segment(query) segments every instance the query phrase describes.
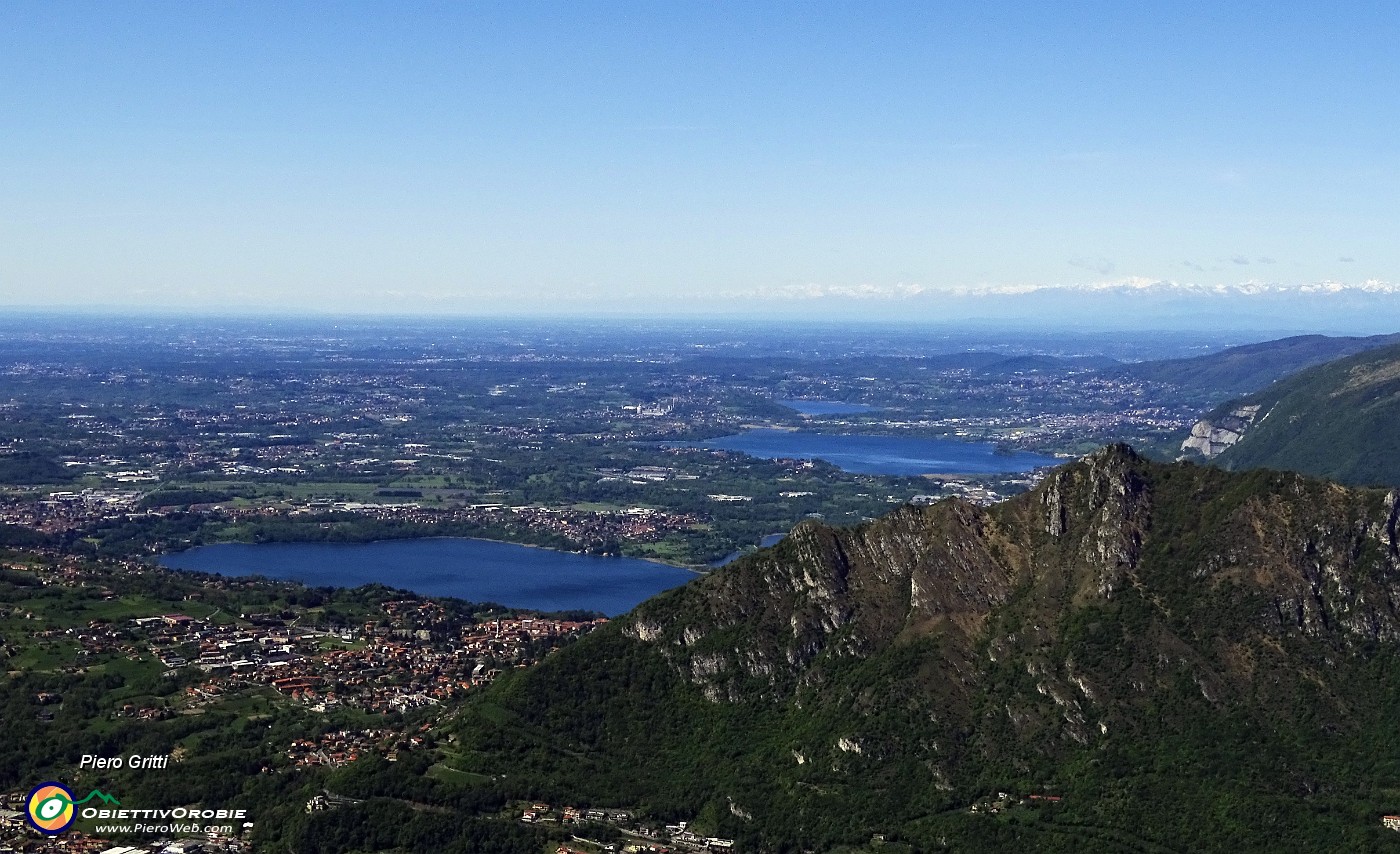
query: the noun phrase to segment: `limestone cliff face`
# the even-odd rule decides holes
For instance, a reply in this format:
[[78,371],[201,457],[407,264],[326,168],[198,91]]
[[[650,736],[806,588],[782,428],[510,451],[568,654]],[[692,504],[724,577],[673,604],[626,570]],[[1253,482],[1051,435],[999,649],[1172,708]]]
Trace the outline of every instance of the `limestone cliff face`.
[[[941,703],[974,690],[988,661],[1018,657],[1037,680],[1039,693],[1068,714],[1069,736],[1082,741],[1101,728],[1081,707],[1111,693],[1091,667],[1043,653],[1064,639],[1063,625],[1078,609],[1108,607],[1129,595],[1158,612],[1154,654],[1191,668],[1206,660],[1190,625],[1176,625],[1182,612],[1209,605],[1228,592],[1252,618],[1227,627],[1249,646],[1282,634],[1400,641],[1400,498],[1278,474],[1244,492],[1230,491],[1233,475],[1185,464],[1158,466],[1119,446],[1106,448],[1052,474],[1035,491],[990,509],[950,500],[929,507],[905,507],[875,522],[846,530],[806,521],[785,541],[681,590],[643,604],[622,627],[626,635],[655,646],[677,671],[715,702],[790,698],[827,680],[837,661],[866,659],[915,640],[936,638],[941,654]],[[1228,674],[1202,664],[1194,675],[1207,693],[1223,696]],[[1164,678],[1156,664],[1141,663],[1139,681]]]
[[1050,476],[1035,493],[1044,517],[1044,530],[1053,540],[1037,550],[1042,576],[1062,576],[1061,581],[1073,580],[1077,600],[1092,598],[1111,599],[1121,586],[1136,577],[1144,533],[1150,525],[1151,486],[1140,471],[1143,461],[1127,448],[1109,448],[1084,458],[1079,465],[1062,468]]
[[670,661],[714,700],[733,700],[757,690],[772,696],[788,695],[800,684],[817,658],[858,658],[879,651],[907,632],[942,631],[965,642],[976,635],[987,614],[1010,595],[1014,569],[994,552],[999,536],[994,522],[982,508],[962,502],[947,502],[935,508],[906,507],[877,522],[846,531],[811,522],[799,524],[781,544],[747,560],[743,572],[720,572],[689,587],[676,603],[665,597],[639,607],[626,631],[633,637],[657,644]]
[[1200,420],[1193,425],[1189,437],[1180,444],[1182,453],[1195,452],[1209,459],[1217,456],[1238,442],[1259,417],[1261,405],[1243,405],[1231,408],[1224,414]]

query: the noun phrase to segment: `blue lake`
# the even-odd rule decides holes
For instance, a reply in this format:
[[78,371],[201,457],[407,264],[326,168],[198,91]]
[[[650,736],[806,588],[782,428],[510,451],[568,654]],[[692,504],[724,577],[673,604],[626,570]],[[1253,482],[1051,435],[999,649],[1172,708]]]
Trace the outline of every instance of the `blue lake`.
[[852,473],[899,475],[939,473],[989,474],[1027,471],[1042,466],[1054,465],[1064,462],[1053,457],[1026,452],[1007,454],[998,453],[995,444],[944,439],[856,434],[829,434],[771,429],[755,429],[739,434],[688,444],[683,446],[737,451],[763,458],[821,459]]
[[856,414],[872,411],[874,407],[863,404],[857,404],[833,401],[789,399],[775,401],[781,405],[795,410],[804,415],[831,415]]
[[378,582],[424,595],[456,597],[476,602],[494,602],[513,607],[543,610],[587,609],[613,616],[624,613],[645,599],[697,577],[695,573],[679,568],[635,559],[584,555],[469,538],[437,538],[381,541],[361,544],[323,543],[225,544],[203,546],[160,558],[166,567],[235,576],[259,575],[317,586],[353,587]]

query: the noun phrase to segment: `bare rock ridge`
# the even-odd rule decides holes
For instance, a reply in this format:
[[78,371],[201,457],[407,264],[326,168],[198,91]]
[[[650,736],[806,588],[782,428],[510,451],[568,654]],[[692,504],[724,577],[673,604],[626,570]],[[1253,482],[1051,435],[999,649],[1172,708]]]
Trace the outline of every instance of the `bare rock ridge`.
[[[950,500],[930,507],[906,507],[872,523],[844,531],[811,521],[799,525],[783,545],[637,609],[623,631],[653,646],[712,699],[739,699],[741,683],[764,682],[772,696],[786,696],[819,659],[865,656],[893,643],[933,634],[967,652],[985,639],[990,616],[1008,602],[1072,608],[1112,602],[1128,588],[1147,593],[1161,566],[1143,566],[1146,544],[1165,533],[1154,512],[1162,470],[1121,445],[1100,451],[1056,472],[1030,494],[990,509]],[[1173,517],[1218,516],[1218,524],[1200,529],[1199,553],[1178,568],[1175,583],[1190,581],[1182,596],[1208,596],[1227,578],[1278,602],[1278,617],[1252,626],[1262,632],[1317,629],[1330,624],[1369,638],[1393,637],[1399,623],[1387,603],[1400,602],[1400,581],[1395,560],[1396,499],[1323,485],[1292,475],[1270,475],[1280,492],[1262,492],[1233,507],[1201,490],[1196,504],[1172,508]],[[1343,522],[1326,518],[1329,504],[1357,515],[1368,500],[1375,511]],[[1218,475],[1178,465],[1171,476],[1209,482]],[[1368,565],[1360,561],[1371,542],[1384,547]],[[1046,611],[1047,622],[1064,615]]]

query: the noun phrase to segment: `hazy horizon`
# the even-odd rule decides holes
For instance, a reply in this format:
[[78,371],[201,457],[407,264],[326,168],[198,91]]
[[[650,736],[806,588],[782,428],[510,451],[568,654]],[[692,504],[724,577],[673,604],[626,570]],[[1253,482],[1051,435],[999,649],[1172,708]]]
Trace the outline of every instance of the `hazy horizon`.
[[[937,319],[881,317],[767,316],[748,314],[677,314],[629,312],[493,313],[363,312],[258,309],[161,309],[141,306],[37,307],[0,307],[0,326],[12,331],[32,323],[67,325],[71,330],[101,328],[106,321],[167,324],[174,328],[222,323],[260,325],[272,328],[305,324],[315,329],[397,327],[411,330],[450,327],[465,331],[479,326],[504,333],[532,329],[548,332],[608,328],[621,332],[753,333],[762,335],[781,334],[785,329],[801,336],[822,331],[854,340],[862,334],[927,335],[932,340],[951,338],[960,341],[1015,341],[1020,335],[1042,341],[1058,338],[1107,341],[1138,336],[1211,342],[1212,349],[1306,335],[1363,337],[1400,333],[1398,325],[1381,320],[1339,326],[1283,320],[1270,325],[1264,317],[1248,322],[1186,322],[1147,313],[1136,322],[1049,322],[1043,317],[972,317],[961,319]],[[1046,348],[1022,347],[1026,353]]]
[[1380,331],[1377,317],[1400,316],[1400,157],[1393,143],[1400,120],[1383,110],[1400,80],[1389,53],[1400,10],[1303,3],[1261,12],[1246,3],[1149,9],[1100,2],[1053,10],[1034,3],[747,5],[582,3],[315,7],[255,2],[238,4],[10,4],[0,9],[0,95],[8,125],[0,140],[0,307],[344,314],[767,316],[924,322],[1016,322]]

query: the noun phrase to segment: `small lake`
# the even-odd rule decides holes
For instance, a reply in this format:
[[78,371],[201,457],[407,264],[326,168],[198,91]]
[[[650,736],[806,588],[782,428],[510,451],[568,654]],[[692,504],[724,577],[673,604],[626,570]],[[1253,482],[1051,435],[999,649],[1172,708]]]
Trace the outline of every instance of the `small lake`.
[[739,434],[688,444],[682,446],[737,451],[768,459],[787,458],[823,460],[851,473],[898,475],[937,473],[987,474],[1020,472],[1065,462],[1053,457],[1026,452],[999,453],[994,443],[969,442],[947,439],[855,434],[830,434],[772,429],[755,429]]
[[375,582],[429,596],[451,596],[475,602],[494,602],[512,607],[545,611],[584,609],[615,616],[626,612],[649,597],[698,577],[686,569],[636,559],[585,555],[469,538],[434,538],[349,544],[328,543],[215,544],[163,556],[160,562],[167,567],[233,576],[259,575],[317,586],[354,587]]
[[793,409],[803,415],[811,416],[855,414],[872,411],[874,407],[867,405],[832,401],[791,399],[775,401],[780,405]]
[[[760,549],[773,546],[785,539],[787,535],[786,533],[775,533],[763,536],[757,544]],[[708,566],[715,568],[725,566],[744,555],[745,551],[733,551],[722,558],[712,562]]]

